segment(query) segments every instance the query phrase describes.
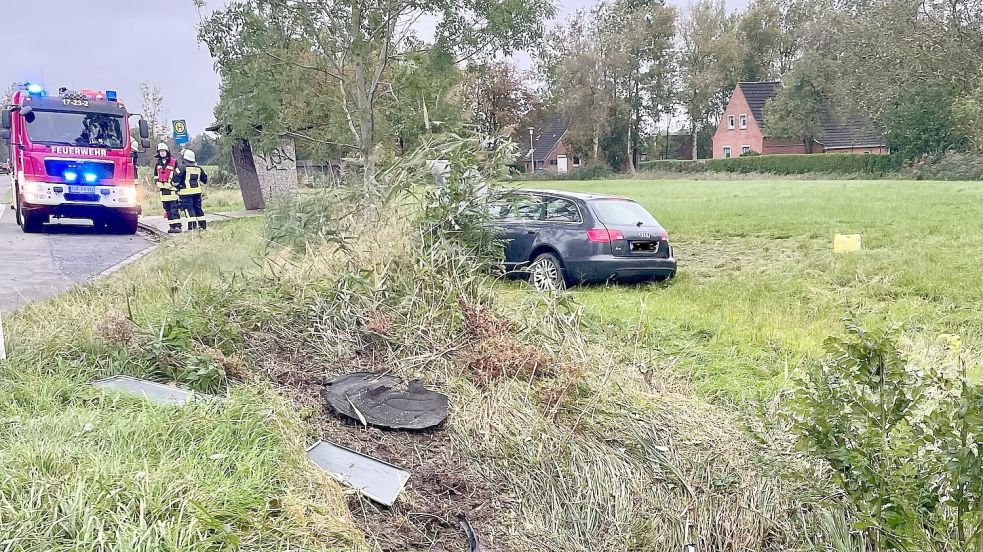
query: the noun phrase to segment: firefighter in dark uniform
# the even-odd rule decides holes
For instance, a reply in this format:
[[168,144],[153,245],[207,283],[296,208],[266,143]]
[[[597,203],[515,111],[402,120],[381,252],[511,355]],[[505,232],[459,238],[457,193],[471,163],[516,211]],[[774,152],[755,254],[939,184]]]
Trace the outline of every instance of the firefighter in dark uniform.
[[203,185],[207,184],[207,174],[196,162],[196,156],[193,150],[184,150],[183,156],[184,162],[178,166],[173,178],[180,199],[181,207],[187,214],[189,230],[207,230],[207,225],[202,206],[202,197]]
[[178,161],[171,156],[167,144],[162,142],[158,146],[155,158],[155,169],[154,178],[159,190],[164,212],[170,226],[168,233],[180,233],[182,229],[180,218],[177,190],[172,181]]

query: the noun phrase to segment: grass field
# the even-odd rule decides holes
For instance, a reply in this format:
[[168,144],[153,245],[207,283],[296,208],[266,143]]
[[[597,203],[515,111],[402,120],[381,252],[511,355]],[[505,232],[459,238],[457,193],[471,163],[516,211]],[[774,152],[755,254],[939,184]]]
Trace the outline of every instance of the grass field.
[[[705,394],[732,401],[768,397],[783,387],[790,373],[821,355],[823,339],[842,330],[841,319],[850,315],[868,323],[901,324],[912,341],[932,340],[940,333],[961,334],[965,343],[979,343],[983,337],[981,242],[983,183],[880,181],[629,181],[554,182],[540,186],[626,195],[644,204],[669,231],[680,267],[677,279],[665,285],[581,287],[576,296],[615,339],[637,339],[640,346],[654,351],[650,361],[667,365]],[[833,255],[832,240],[835,233],[860,233],[864,242],[862,253]]]

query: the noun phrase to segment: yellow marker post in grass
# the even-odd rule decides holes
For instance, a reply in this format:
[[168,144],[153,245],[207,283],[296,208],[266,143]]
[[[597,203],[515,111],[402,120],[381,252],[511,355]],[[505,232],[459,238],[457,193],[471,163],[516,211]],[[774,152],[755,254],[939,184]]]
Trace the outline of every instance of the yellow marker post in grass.
[[837,234],[834,236],[833,249],[834,253],[839,253],[856,252],[861,250],[861,234]]

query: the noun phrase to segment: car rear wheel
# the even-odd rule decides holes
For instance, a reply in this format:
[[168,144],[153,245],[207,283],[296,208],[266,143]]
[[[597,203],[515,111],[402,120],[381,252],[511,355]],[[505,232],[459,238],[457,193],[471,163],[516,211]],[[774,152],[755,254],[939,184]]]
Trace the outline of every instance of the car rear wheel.
[[558,257],[551,253],[542,253],[536,257],[530,267],[529,281],[538,291],[556,291],[565,289],[567,285],[562,263]]

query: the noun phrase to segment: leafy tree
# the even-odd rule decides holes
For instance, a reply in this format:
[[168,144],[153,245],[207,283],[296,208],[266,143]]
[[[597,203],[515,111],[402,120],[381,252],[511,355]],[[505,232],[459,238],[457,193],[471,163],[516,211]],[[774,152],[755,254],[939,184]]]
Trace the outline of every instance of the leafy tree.
[[152,147],[156,147],[157,143],[170,134],[169,129],[169,125],[163,113],[163,99],[158,86],[143,81],[139,85],[141,100],[142,117],[147,121],[150,132],[150,138],[153,143]]
[[670,111],[673,86],[674,54],[671,47],[675,29],[676,11],[659,0],[619,0],[611,4],[599,4],[590,13],[575,16],[567,28],[557,33],[552,50],[544,58],[549,82],[548,88],[559,109],[569,114],[574,122],[570,138],[579,151],[589,152],[588,158],[636,169],[651,121]]
[[766,136],[780,138],[797,138],[801,140],[807,153],[813,153],[815,141],[822,133],[822,118],[830,109],[828,84],[830,76],[828,69],[821,61],[802,62],[786,76],[782,90],[772,99],[767,102],[764,109],[764,117],[767,122],[765,129]]
[[775,0],[756,0],[741,14],[737,27],[737,31],[741,46],[740,56],[739,81],[765,81],[775,79],[780,73],[780,51],[782,35],[781,21],[782,13]]
[[199,35],[214,56],[223,78],[221,116],[236,138],[260,134],[259,148],[271,147],[281,134],[317,130],[320,143],[355,151],[362,162],[366,185],[374,182],[381,113],[391,94],[394,65],[406,60],[412,49],[423,47],[413,34],[411,22],[428,15],[436,20],[435,48],[456,56],[459,61],[479,54],[508,53],[534,43],[542,31],[542,18],[552,15],[553,5],[547,0],[488,2],[481,0],[440,0],[436,2],[361,0],[236,0],[211,15],[203,24]]
[[674,8],[656,0],[623,0],[614,4],[606,24],[621,47],[619,53],[621,60],[625,101],[629,111],[628,140],[628,168],[634,172],[640,160],[640,150],[646,119],[652,115],[658,118],[672,100],[672,75],[674,56],[670,45],[675,34],[676,12]]
[[[692,139],[694,144],[698,143],[699,128],[713,125],[714,118],[722,112],[726,99],[736,83],[737,68],[739,64],[739,41],[735,28],[735,20],[727,16],[723,0],[697,0],[684,15],[680,27],[679,63],[680,67],[679,102],[689,118]],[[698,158],[698,148],[693,148],[693,160]]]
[[971,150],[976,153],[983,154],[983,80],[974,91],[955,101],[952,112],[956,131],[964,135]]
[[218,164],[220,153],[218,145],[215,139],[206,134],[199,134],[190,140],[187,147],[196,152],[196,158],[198,163],[204,165],[209,165]]
[[546,79],[550,102],[558,111],[568,114],[573,122],[567,143],[591,161],[610,162],[601,147],[602,141],[607,141],[612,128],[612,119],[619,103],[613,71],[611,67],[613,54],[610,41],[597,24],[602,6],[597,6],[590,13],[580,12],[572,18],[568,27],[557,29],[547,50],[541,54],[541,67]]
[[887,114],[888,134],[888,141],[891,148],[905,159],[914,159],[923,154],[938,155],[951,150],[964,150],[970,143],[966,135],[958,129],[954,105],[957,99],[957,93],[950,83],[937,81],[911,84],[899,96],[896,103]]
[[465,107],[469,112],[475,125],[484,133],[492,136],[499,135],[504,129],[516,129],[522,121],[527,113],[534,110],[538,102],[537,96],[526,77],[513,64],[503,61],[474,65],[469,68],[465,89]]
[[460,93],[462,74],[455,65],[453,57],[447,52],[420,44],[405,55],[403,59],[393,65],[387,98],[383,98],[384,108],[385,135],[392,138],[397,152],[402,153],[419,145],[425,135],[429,133],[427,122],[431,122],[443,129],[456,128],[461,124]]

